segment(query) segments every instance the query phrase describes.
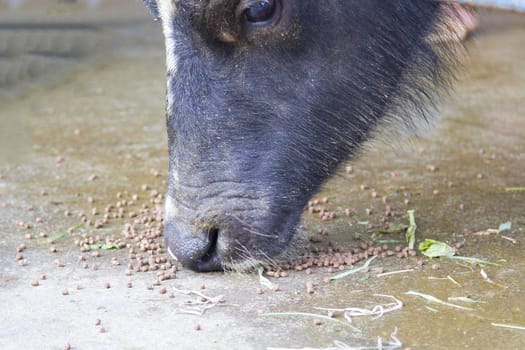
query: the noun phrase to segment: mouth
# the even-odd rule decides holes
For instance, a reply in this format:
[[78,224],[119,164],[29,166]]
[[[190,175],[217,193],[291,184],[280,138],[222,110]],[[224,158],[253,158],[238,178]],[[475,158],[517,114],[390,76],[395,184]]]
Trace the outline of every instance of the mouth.
[[[273,265],[284,255],[290,257],[290,254],[282,254],[293,246],[302,211],[294,212],[289,211],[254,208],[253,205],[247,209],[238,205],[233,206],[231,201],[218,201],[215,197],[213,202],[207,204],[206,208],[211,209],[196,211],[184,211],[172,208],[173,201],[167,200],[164,224],[165,245],[169,254],[187,268],[200,272],[223,271],[227,270],[246,271],[262,265],[266,266]],[[241,204],[247,204],[244,200]]]

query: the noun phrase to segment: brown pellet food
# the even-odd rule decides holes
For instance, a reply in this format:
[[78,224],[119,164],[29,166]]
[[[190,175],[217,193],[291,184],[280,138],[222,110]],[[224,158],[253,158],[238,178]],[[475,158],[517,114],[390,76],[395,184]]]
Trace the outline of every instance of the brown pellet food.
[[167,292],[166,288],[164,287],[162,287],[159,289],[159,293],[162,294],[166,294]]
[[322,323],[321,319],[316,318],[313,320],[313,324],[317,326],[322,324]]
[[69,294],[69,293],[68,289],[64,289],[63,291],[62,289],[62,295],[64,295],[65,296]]
[[427,170],[431,171],[429,172],[433,172],[437,171],[438,168],[436,168],[438,167],[432,164],[430,164],[426,166]]
[[99,326],[101,324],[101,320],[100,319],[96,319],[95,324],[97,326]]
[[109,282],[105,282],[104,284],[104,288],[107,289],[111,288],[110,287],[110,283]]
[[314,289],[313,282],[309,281],[307,281],[306,284],[306,289],[308,294],[312,294],[314,293]]
[[200,331],[201,330],[201,326],[198,324],[194,326],[194,328],[196,331]]
[[64,350],[70,350],[71,348],[71,347],[70,343],[66,343],[64,347]]
[[39,281],[37,280],[33,280],[31,283],[31,285],[35,287],[35,286],[39,286]]
[[102,333],[106,333],[107,331],[104,327],[100,327],[99,332]]

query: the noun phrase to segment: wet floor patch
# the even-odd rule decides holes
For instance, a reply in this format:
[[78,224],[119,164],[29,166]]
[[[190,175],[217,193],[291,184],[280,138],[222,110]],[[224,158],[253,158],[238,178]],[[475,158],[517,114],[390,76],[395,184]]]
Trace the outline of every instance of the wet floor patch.
[[[393,251],[394,257],[375,258],[369,266],[337,280],[328,279],[339,273],[362,267],[368,256],[350,265],[307,266],[266,277],[271,284],[262,283],[257,274],[220,273],[198,274],[177,267],[162,248],[159,234],[167,165],[167,143],[164,126],[164,74],[162,46],[135,40],[132,47],[102,57],[95,62],[77,67],[50,85],[36,85],[16,99],[3,99],[0,118],[17,131],[16,137],[3,138],[0,177],[0,307],[8,315],[0,321],[0,347],[5,349],[25,347],[70,348],[191,348],[242,349],[336,347],[339,341],[350,347],[365,346],[378,349],[378,336],[384,349],[519,348],[525,343],[523,300],[525,262],[521,248],[525,226],[525,113],[521,102],[525,96],[523,28],[524,19],[518,16],[494,14],[483,17],[489,23],[512,23],[496,31],[485,28],[471,45],[465,76],[442,108],[443,117],[433,131],[396,147],[376,143],[330,181],[304,214],[303,225],[317,254],[334,254],[351,248],[362,254],[371,239]],[[458,248],[458,255],[481,260],[428,259],[420,253],[396,256],[406,244],[403,230],[388,233],[389,228],[408,223],[407,210],[415,209],[417,243],[428,237]],[[110,31],[110,36],[130,36],[128,31]],[[512,222],[510,229],[499,232],[500,223]]]

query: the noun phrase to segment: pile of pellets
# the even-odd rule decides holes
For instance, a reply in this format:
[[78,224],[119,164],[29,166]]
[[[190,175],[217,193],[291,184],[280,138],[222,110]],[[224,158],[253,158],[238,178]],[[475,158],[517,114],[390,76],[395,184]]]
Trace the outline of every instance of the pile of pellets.
[[[87,208],[76,210],[72,208],[63,211],[63,215],[69,222],[77,219],[81,222],[61,233],[46,231],[45,220],[40,217],[35,218],[29,221],[17,221],[16,225],[25,232],[25,241],[19,244],[16,250],[16,259],[21,267],[28,264],[23,254],[26,249],[39,246],[46,243],[50,253],[53,253],[54,263],[57,267],[64,267],[65,263],[61,254],[61,246],[68,245],[68,239],[79,249],[78,262],[83,269],[98,270],[105,259],[111,257],[110,264],[116,266],[125,266],[124,273],[128,276],[138,273],[148,273],[154,275],[154,282],[148,286],[149,289],[165,280],[176,279],[177,263],[171,259],[164,248],[163,237],[163,208],[164,194],[150,185],[144,183],[139,191],[132,193],[125,191],[115,193],[115,203],[104,204],[93,196],[87,197]],[[159,172],[151,169],[152,181],[162,185]],[[87,181],[97,181],[98,176],[92,174]],[[27,207],[27,212],[34,212],[35,208],[31,205]],[[44,197],[48,196],[48,191],[41,191],[40,195]],[[31,282],[34,287],[39,285],[38,279]],[[128,254],[121,254],[124,250]]]
[[[59,241],[72,238],[80,253],[78,258],[83,268],[97,270],[98,266],[95,259],[112,254],[111,264],[117,266],[125,266],[124,273],[129,276],[138,273],[153,273],[155,280],[152,285],[160,285],[162,281],[176,278],[178,263],[171,259],[164,248],[163,233],[163,210],[164,194],[156,188],[165,185],[164,181],[159,181],[160,173],[152,168],[151,173],[156,186],[145,184],[136,192],[123,191],[115,193],[115,202],[103,205],[91,196],[86,198],[90,208],[73,213],[68,210],[64,210],[64,216],[69,217],[76,215],[82,224],[69,229],[68,234]],[[347,269],[373,256],[384,258],[395,257],[401,259],[417,256],[416,251],[410,250],[404,245],[375,244],[371,241],[362,241],[356,246],[349,248],[330,240],[327,230],[323,228],[310,237],[310,242],[303,252],[285,262],[281,262],[266,268],[266,275],[274,277],[287,277],[290,271],[304,271],[309,275],[314,268],[326,268],[330,272]],[[339,212],[327,209],[328,198],[324,197],[311,200],[308,204],[307,215],[318,215],[321,221],[334,220],[339,217],[353,215],[353,210],[349,208],[339,208]],[[378,225],[388,226],[394,216],[394,212],[389,203],[389,198],[383,197],[382,201],[386,207]],[[42,224],[42,218],[35,218],[35,223],[17,222],[17,225],[27,231],[25,238],[29,240],[33,239],[35,228]],[[26,243],[21,243],[17,249],[16,258],[22,266],[26,263],[22,253],[27,247]],[[53,242],[49,242],[49,250],[53,253],[60,253]],[[50,237],[49,233],[39,232],[38,237],[45,239]],[[127,255],[110,252],[113,250],[127,250]],[[62,260],[56,259],[55,264],[60,267],[65,265]],[[420,258],[416,263],[420,266],[424,264],[424,259]],[[89,181],[97,181],[97,176],[90,176]],[[361,190],[368,190],[367,186],[361,184]],[[377,197],[377,193],[371,189],[372,197]],[[366,214],[373,215],[372,210],[367,210]],[[42,191],[43,197],[48,194]]]

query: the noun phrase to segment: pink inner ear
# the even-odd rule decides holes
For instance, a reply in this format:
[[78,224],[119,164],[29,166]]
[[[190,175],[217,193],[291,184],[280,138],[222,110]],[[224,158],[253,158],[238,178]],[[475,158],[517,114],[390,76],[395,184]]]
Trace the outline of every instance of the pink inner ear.
[[449,3],[447,2],[440,5],[444,13],[449,17],[447,21],[451,28],[455,33],[460,40],[464,39],[470,34],[475,31],[479,23],[472,10],[467,6],[461,5],[457,3]]

